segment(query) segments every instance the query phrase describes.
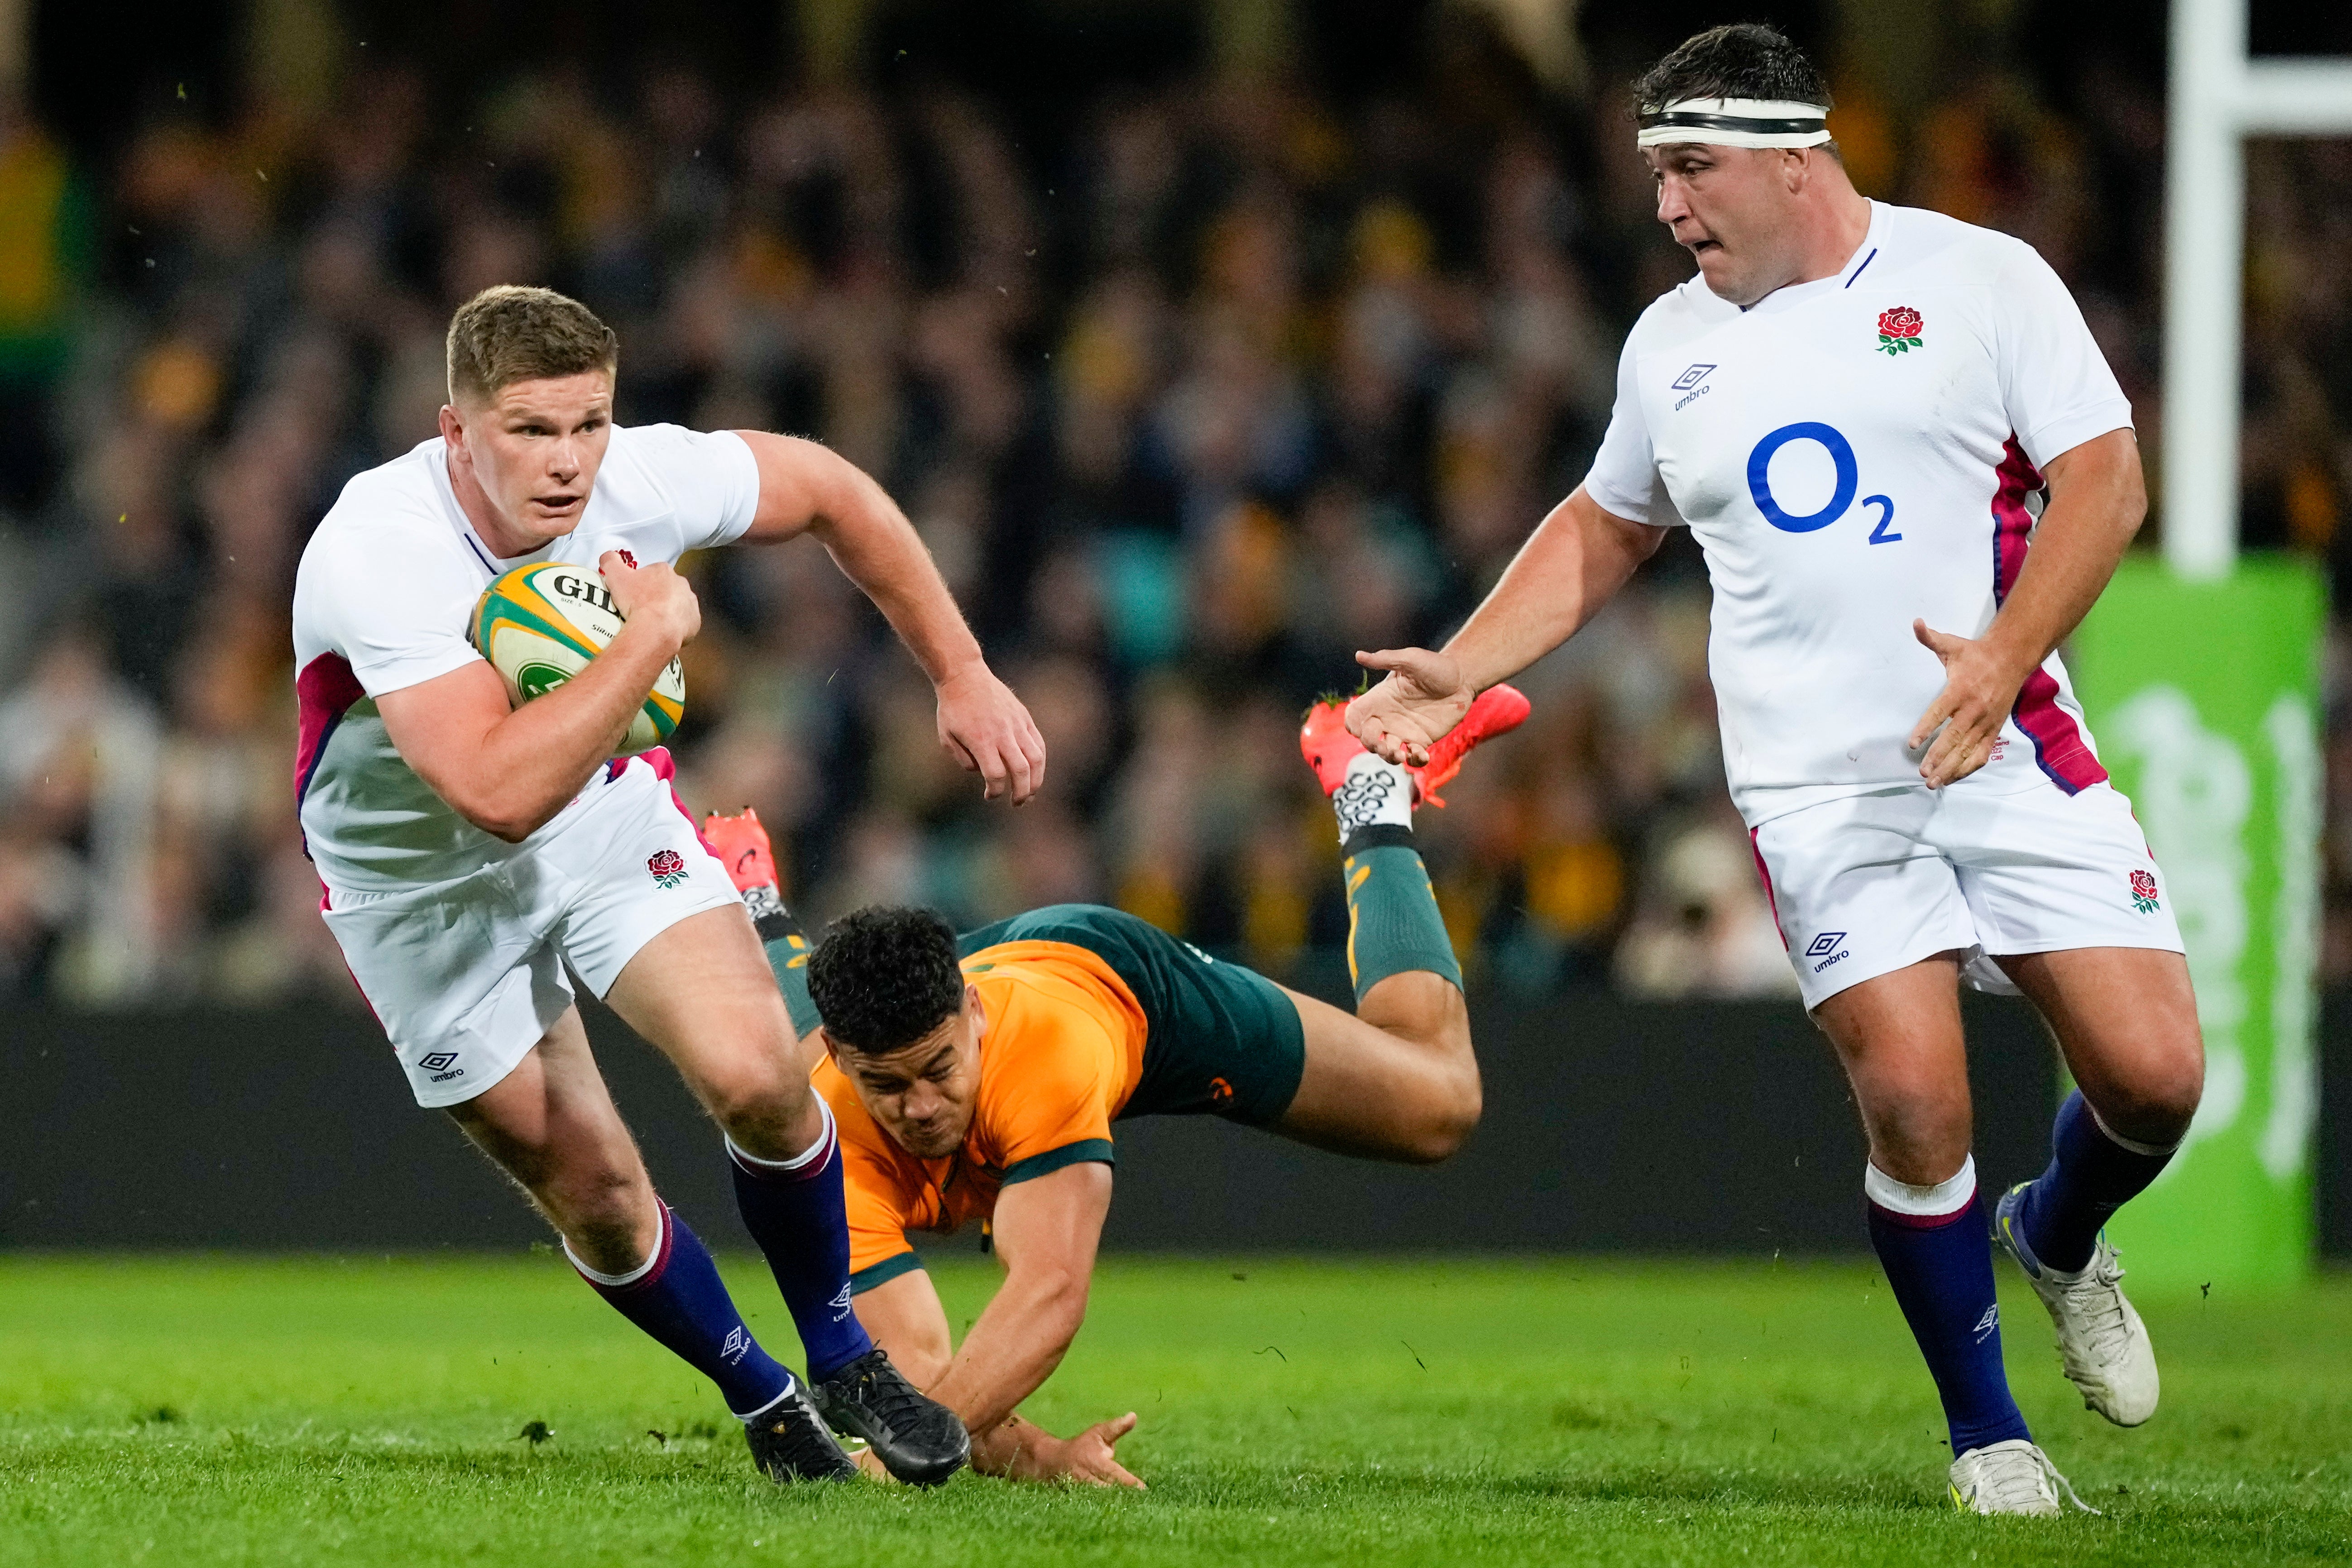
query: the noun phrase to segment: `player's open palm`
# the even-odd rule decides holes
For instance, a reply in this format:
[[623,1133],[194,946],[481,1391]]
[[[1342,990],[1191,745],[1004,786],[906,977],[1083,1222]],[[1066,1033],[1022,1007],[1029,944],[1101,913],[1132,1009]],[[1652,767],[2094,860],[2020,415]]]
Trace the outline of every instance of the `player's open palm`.
[[1115,1456],[1116,1444],[1133,1430],[1139,1421],[1133,1412],[1094,1425],[1070,1438],[1065,1446],[1063,1471],[1067,1479],[1093,1485],[1123,1486],[1145,1490],[1145,1483],[1119,1464]]
[[2023,676],[2008,671],[1989,642],[1936,631],[1915,619],[1915,637],[1943,662],[1946,685],[1922,716],[1907,741],[1911,751],[1927,748],[1920,765],[1920,774],[1931,789],[1939,789],[1970,775],[1989,762],[2004,723],[2015,702]]
[[1349,704],[1344,716],[1347,727],[1369,749],[1390,762],[1415,768],[1428,763],[1431,747],[1458,724],[1477,695],[1464,678],[1456,661],[1444,653],[1414,648],[1357,653],[1358,663],[1370,669],[1387,672],[1385,678]]
[[1009,793],[1014,805],[1024,804],[1043,787],[1046,758],[1044,739],[1027,708],[1005,684],[982,664],[941,682],[938,687],[938,733],[941,747],[967,768],[982,774],[987,800]]
[[698,601],[690,584],[667,563],[656,560],[640,568],[625,551],[607,550],[599,559],[599,570],[624,620],[635,622],[649,618],[659,621],[680,648],[698,632],[700,618]]

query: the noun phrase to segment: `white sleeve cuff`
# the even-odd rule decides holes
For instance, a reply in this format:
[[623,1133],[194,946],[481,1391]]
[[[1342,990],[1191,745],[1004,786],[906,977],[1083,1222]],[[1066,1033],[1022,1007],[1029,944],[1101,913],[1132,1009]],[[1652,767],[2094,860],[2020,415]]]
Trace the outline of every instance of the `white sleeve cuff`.
[[739,432],[729,430],[710,434],[727,438],[725,444],[714,449],[714,455],[726,454],[720,460],[733,472],[730,487],[736,500],[701,548],[716,548],[740,540],[757,518],[761,488],[757,457]]
[[371,699],[426,682],[480,660],[484,657],[468,644],[460,642],[429,653],[405,655],[366,665],[353,664],[353,673]]
[[2045,469],[2049,462],[2085,442],[2118,429],[2135,430],[2129,402],[2118,399],[2101,402],[2083,412],[2048,422],[2032,432],[2020,434],[2020,444],[2037,469]]

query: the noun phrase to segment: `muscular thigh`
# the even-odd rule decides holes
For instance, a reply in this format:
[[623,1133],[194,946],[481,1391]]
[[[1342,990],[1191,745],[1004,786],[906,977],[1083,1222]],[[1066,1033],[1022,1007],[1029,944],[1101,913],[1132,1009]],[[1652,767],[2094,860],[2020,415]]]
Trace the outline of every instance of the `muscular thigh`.
[[799,1061],[793,1031],[760,944],[731,882],[661,779],[642,759],[632,763],[596,802],[595,810],[537,853],[569,889],[551,938],[573,970],[637,1032],[670,1058],[705,1105],[722,1115],[753,1102],[805,1099],[806,1066]]
[[625,967],[605,998],[630,1026],[670,1058],[700,1097],[715,1109],[727,1103],[765,1093],[783,1093],[795,1100],[806,1091],[807,1075],[792,1025],[760,943],[740,903],[690,915],[647,941]]
[[496,1085],[469,1100],[446,1108],[470,1138],[517,1179],[535,1189],[571,1166],[591,1165],[603,1169],[635,1169],[637,1162],[634,1145],[595,1063],[577,1009],[567,1008],[540,1041]]
[[2094,1107],[2124,1136],[2168,1145],[2180,1136],[2201,1095],[2204,1053],[2187,962],[2180,953],[2140,947],[2084,947],[2001,957],[1996,960],[2047,1020],[2074,1076]]
[[2153,1143],[2170,1143],[2183,1131],[2201,1092],[2202,1052],[2194,998],[2168,886],[2124,796],[2101,783],[2069,795],[2049,784],[2000,796],[1955,796],[1938,824],[1939,844],[1955,862],[1984,952],[2043,1015],[2086,1098],[2116,1132]]

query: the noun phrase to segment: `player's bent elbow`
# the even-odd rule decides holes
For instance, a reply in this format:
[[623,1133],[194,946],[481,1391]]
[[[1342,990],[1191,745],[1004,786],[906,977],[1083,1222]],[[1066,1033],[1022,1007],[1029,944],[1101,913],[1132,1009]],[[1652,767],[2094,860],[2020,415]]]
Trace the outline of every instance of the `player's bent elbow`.
[[492,813],[460,812],[478,828],[505,843],[519,844],[530,836],[543,821]]
[[2124,492],[2118,502],[2118,524],[2126,542],[2135,538],[2141,529],[2147,515],[2148,506],[2145,484],[2139,466],[2135,460],[2127,469]]
[[444,789],[440,791],[449,807],[472,826],[498,840],[509,844],[519,843],[528,837],[538,824],[526,821],[490,797],[477,797]]
[[553,802],[517,800],[507,792],[493,789],[474,792],[462,791],[444,795],[451,808],[479,830],[509,844],[520,843],[560,812],[565,800]]
[[[2093,500],[2094,510],[2104,510],[2116,534],[2127,544],[2139,531],[2149,511],[2145,477],[2137,443],[2126,430],[2096,439],[2076,450],[2085,455],[2077,482],[2084,486],[2084,495]],[[2054,477],[2053,497],[2067,491],[2064,475]]]
[[1052,1328],[1066,1348],[1084,1322],[1090,1291],[1090,1272],[1058,1263],[1032,1269],[1022,1284],[1036,1320]]

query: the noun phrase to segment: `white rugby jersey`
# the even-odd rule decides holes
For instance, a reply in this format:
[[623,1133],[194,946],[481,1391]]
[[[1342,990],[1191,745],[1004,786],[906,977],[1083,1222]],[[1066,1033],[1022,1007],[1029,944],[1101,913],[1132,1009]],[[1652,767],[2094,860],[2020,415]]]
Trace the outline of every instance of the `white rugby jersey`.
[[[1944,683],[1941,661],[1915,639],[1912,620],[1969,638],[1982,635],[2021,570],[2035,519],[2027,501],[2045,487],[2039,466],[2087,439],[2132,424],[2129,406],[2063,284],[2027,244],[1929,212],[1872,202],[1868,236],[1835,277],[1779,289],[1746,311],[1718,298],[1697,276],[1653,302],[1622,352],[1613,418],[1584,487],[1607,512],[1654,526],[1689,525],[1703,546],[1713,591],[1709,655],[1730,790],[1750,825],[1818,800],[1921,780],[1906,739]],[[1956,788],[2008,792],[2046,777],[2070,793],[2105,779],[2062,664],[2054,653],[2025,683],[1990,763]]]
[[[474,826],[446,805],[398,756],[379,716],[375,699],[480,660],[467,633],[481,589],[506,570],[548,559],[593,567],[606,549],[628,549],[641,564],[735,540],[751,526],[760,493],[756,462],[740,436],[652,425],[612,429],[607,451],[576,530],[524,557],[496,559],[468,523],[453,492],[440,437],[350,481],[307,545],[299,565],[292,616],[299,719],[295,782],[305,846],[329,888],[383,892],[462,876],[519,850]],[[577,798],[532,838],[554,831],[581,803]],[[611,777],[607,769],[593,775],[582,798]]]

